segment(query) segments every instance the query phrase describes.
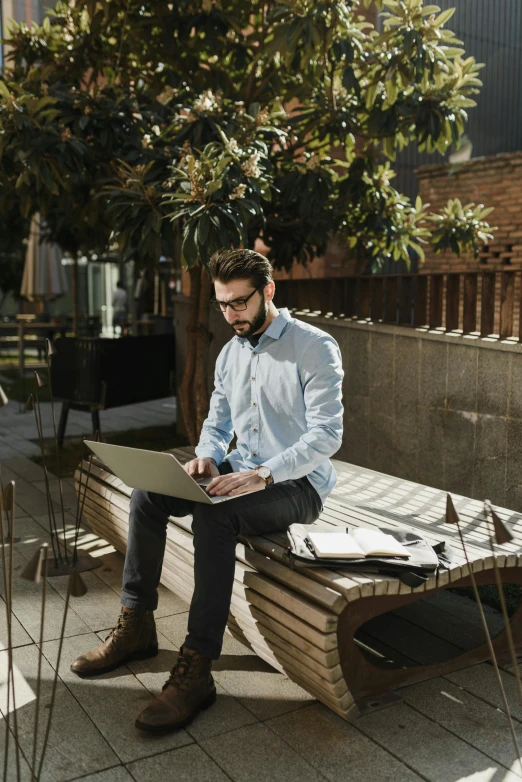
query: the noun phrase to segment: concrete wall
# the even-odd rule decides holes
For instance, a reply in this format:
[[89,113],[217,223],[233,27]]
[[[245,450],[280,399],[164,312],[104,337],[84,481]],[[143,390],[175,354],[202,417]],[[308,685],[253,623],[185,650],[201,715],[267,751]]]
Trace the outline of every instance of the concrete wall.
[[[299,314],[300,319],[313,323],[333,335],[341,347],[345,372],[344,393],[345,414],[343,446],[337,457],[382,472],[479,499],[489,498],[496,504],[522,512],[522,345],[470,337],[461,337],[399,327],[330,319]],[[175,322],[179,373],[184,362],[185,327],[187,303],[181,299],[176,304]],[[219,350],[232,334],[219,313],[212,313],[214,336],[209,364],[213,367]]]

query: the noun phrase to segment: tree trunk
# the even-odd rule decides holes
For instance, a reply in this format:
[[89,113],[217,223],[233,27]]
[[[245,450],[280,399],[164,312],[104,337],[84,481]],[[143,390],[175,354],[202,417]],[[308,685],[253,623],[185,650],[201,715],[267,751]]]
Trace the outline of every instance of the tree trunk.
[[195,395],[196,419],[198,435],[207,416],[209,407],[208,376],[208,352],[210,340],[209,323],[211,287],[210,276],[203,266],[201,272],[201,281],[198,314],[197,345],[197,358],[194,387]]
[[187,349],[185,367],[182,381],[179,388],[178,397],[186,432],[190,445],[197,445],[198,435],[195,403],[193,389],[197,355],[197,335],[199,304],[201,283],[201,267],[197,266],[189,269],[190,281],[190,293],[189,316],[187,327]]

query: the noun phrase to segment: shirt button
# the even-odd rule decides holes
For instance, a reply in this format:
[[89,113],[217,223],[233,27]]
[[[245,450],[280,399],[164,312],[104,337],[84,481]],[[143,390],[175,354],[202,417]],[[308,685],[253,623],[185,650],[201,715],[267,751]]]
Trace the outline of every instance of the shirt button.
[[252,406],[257,406],[255,402],[251,403],[254,405]]
[[256,351],[253,351],[253,355],[256,355]]
[[257,432],[258,431],[257,428],[253,428],[253,432]]
[[252,381],[255,380],[255,376],[252,376],[251,379]]
[[257,453],[252,453],[253,458],[254,457],[257,457]]

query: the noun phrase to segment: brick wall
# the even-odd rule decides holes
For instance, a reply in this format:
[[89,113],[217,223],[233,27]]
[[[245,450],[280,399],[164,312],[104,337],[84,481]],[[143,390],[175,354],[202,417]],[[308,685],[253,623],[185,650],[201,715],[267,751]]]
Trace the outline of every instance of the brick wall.
[[501,271],[507,267],[513,269],[522,269],[522,151],[474,159],[456,166],[449,164],[424,166],[416,171],[419,181],[419,193],[423,201],[429,203],[434,211],[440,209],[449,199],[459,197],[464,204],[472,202],[495,208],[488,219],[491,224],[498,226],[494,239],[480,254],[478,260],[470,256],[460,258],[449,252],[440,255],[428,254],[422,271]]

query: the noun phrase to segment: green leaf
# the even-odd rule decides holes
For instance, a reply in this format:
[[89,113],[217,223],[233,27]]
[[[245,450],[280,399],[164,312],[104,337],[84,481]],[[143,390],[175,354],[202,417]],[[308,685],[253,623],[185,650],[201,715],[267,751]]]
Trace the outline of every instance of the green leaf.
[[210,229],[210,219],[207,211],[205,211],[201,217],[198,224],[197,233],[197,242],[200,247],[206,244],[208,237]]
[[437,17],[433,23],[433,27],[440,27],[448,21],[454,14],[456,9],[454,8],[449,8],[444,11]]
[[0,79],[0,95],[9,100],[11,96],[8,88],[4,81]]
[[196,226],[193,220],[185,224],[183,232],[182,254],[186,265],[189,268],[197,264],[198,258],[198,252],[195,239],[195,232]]

